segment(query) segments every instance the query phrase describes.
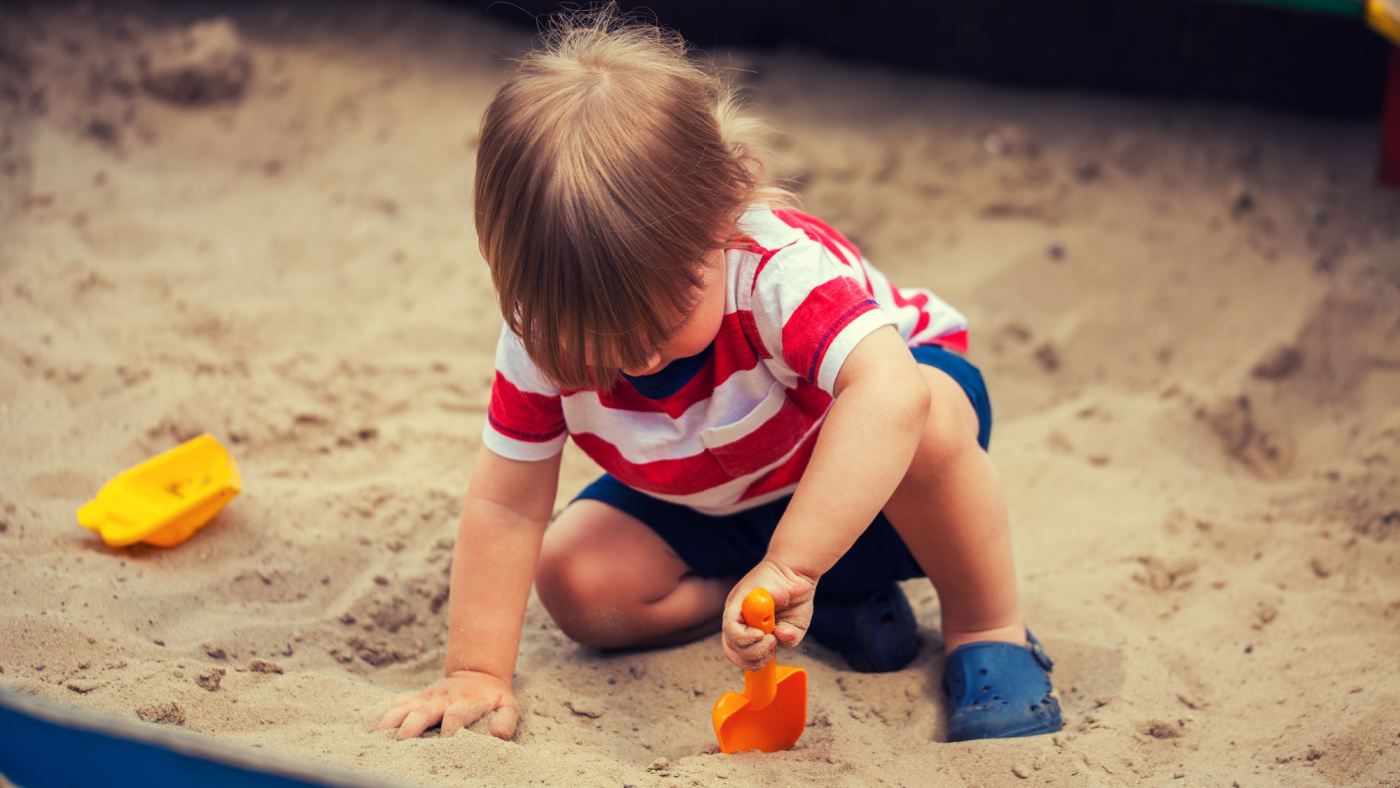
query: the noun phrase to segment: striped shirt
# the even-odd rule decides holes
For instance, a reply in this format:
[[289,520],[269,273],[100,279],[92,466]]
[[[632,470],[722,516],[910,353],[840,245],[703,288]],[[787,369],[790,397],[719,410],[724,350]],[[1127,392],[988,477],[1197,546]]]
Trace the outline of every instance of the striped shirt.
[[539,371],[509,328],[501,331],[484,444],[504,458],[526,461],[548,459],[561,451],[567,437],[618,480],[645,493],[710,514],[728,514],[790,495],[808,464],[842,364],[859,342],[882,325],[894,325],[909,346],[937,344],[965,352],[967,335],[965,317],[927,290],[894,287],[848,240],[822,221],[795,211],[768,209],[765,205],[746,212],[737,227],[748,245],[726,251],[726,303],[722,325],[710,348],[698,356],[670,363],[694,365],[693,375],[675,390],[658,392],[623,376],[608,391],[562,391]]

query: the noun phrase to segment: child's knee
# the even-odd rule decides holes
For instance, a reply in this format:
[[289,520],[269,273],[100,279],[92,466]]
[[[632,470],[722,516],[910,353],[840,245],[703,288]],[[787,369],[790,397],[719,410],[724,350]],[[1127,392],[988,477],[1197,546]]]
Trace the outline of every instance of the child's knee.
[[574,613],[587,607],[589,597],[594,595],[597,589],[588,567],[586,556],[581,556],[564,545],[554,545],[546,538],[537,564],[535,578],[536,591],[545,608],[562,628],[575,617]]
[[619,626],[620,611],[616,611],[616,602],[612,598],[617,580],[590,558],[587,552],[571,550],[565,545],[551,545],[547,540],[542,549],[535,576],[536,591],[543,605],[563,633],[580,644],[600,648],[607,648],[625,645],[618,640],[624,634]]

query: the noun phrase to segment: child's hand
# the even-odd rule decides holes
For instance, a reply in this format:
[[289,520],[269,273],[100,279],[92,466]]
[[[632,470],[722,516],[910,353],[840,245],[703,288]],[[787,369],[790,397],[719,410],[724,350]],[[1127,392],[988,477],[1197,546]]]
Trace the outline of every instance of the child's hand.
[[441,722],[441,736],[450,737],[462,728],[470,725],[488,713],[495,712],[489,728],[492,735],[504,740],[512,739],[519,719],[519,707],[508,683],[490,674],[476,671],[457,671],[416,696],[395,699],[395,708],[383,717],[374,730],[400,729],[398,739],[416,738],[428,728]]
[[[765,559],[738,582],[731,591],[725,603],[722,626],[724,653],[731,662],[744,670],[753,671],[763,667],[775,652],[775,646],[792,649],[804,637],[812,616],[816,579],[801,575],[769,559]],[[764,588],[773,596],[776,615],[773,635],[764,635],[759,629],[746,625],[741,608],[744,597],[758,586]]]

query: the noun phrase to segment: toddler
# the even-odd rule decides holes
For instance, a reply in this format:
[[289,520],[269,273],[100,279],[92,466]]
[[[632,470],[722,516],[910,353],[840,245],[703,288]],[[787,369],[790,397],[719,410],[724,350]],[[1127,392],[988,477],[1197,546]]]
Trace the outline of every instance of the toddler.
[[[992,414],[981,374],[954,351],[966,351],[965,318],[929,291],[895,287],[836,229],[790,208],[786,193],[764,185],[754,154],[756,127],[740,119],[727,86],[688,58],[680,37],[605,10],[559,20],[496,94],[482,121],[475,185],[475,223],[504,316],[483,449],[476,460],[453,557],[445,679],[392,709],[378,725],[408,739],[439,723],[445,737],[491,712],[490,732],[508,740],[518,721],[512,678],[531,583],[560,629],[579,643],[603,649],[685,643],[721,630],[724,655],[749,671],[811,635],[861,671],[898,671],[919,653],[914,616],[897,582],[927,575],[940,595],[950,741],[1040,734],[1062,727],[1050,679],[1051,662],[1023,625],[1018,606],[1006,507],[987,449]],[[566,436],[606,470],[550,523]],[[771,636],[744,625],[739,603],[760,585],[775,599],[777,623]]]

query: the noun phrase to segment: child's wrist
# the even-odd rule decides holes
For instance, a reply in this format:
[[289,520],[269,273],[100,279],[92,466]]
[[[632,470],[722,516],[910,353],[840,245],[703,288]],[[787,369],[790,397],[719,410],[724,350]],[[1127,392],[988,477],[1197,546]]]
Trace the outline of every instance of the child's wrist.
[[780,551],[775,553],[770,545],[770,550],[765,556],[764,561],[772,566],[776,571],[790,582],[797,583],[804,583],[811,586],[815,586],[824,572],[820,571],[811,566],[805,566],[800,562],[791,560]]
[[481,668],[461,667],[449,668],[444,671],[447,678],[467,678],[478,675],[489,676],[505,683],[509,686],[512,682],[511,679],[502,677],[497,672]]

